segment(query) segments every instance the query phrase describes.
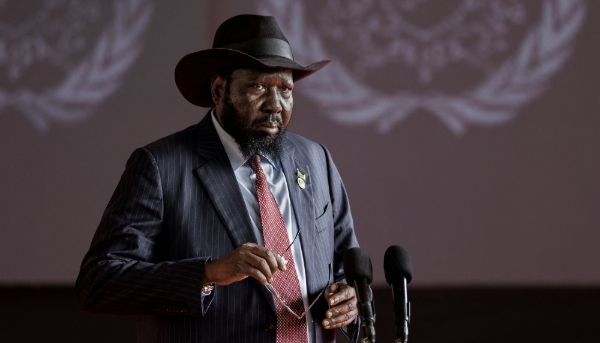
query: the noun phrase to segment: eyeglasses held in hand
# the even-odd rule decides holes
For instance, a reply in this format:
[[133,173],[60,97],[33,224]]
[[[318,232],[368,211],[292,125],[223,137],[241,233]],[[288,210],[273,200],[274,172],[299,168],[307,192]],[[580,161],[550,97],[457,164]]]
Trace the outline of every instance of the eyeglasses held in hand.
[[305,311],[300,314],[298,314],[290,307],[279,293],[275,289],[271,284],[267,284],[266,287],[273,296],[292,314],[298,319],[302,319],[306,314],[316,303],[327,288],[329,287],[331,278],[331,264],[329,264],[328,269],[329,272],[327,284],[326,285],[315,299]]

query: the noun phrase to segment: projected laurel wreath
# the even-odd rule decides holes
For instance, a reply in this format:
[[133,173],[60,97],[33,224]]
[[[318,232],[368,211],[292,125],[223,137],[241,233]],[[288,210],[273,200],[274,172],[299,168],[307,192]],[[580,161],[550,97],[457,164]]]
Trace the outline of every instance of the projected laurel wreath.
[[[99,104],[118,89],[121,77],[129,69],[140,53],[142,48],[140,38],[150,20],[152,12],[152,2],[141,0],[114,0],[114,18],[103,30],[90,51],[77,63],[67,69],[65,77],[58,84],[45,90],[37,91],[28,88],[10,92],[0,89],[0,111],[7,106],[13,106],[25,114],[41,132],[47,131],[52,122],[69,123],[83,120],[91,115]],[[23,57],[31,61],[35,57],[27,55]]]
[[[373,125],[381,132],[388,131],[421,107],[436,116],[456,135],[464,134],[469,125],[497,125],[508,122],[518,114],[518,110],[538,96],[549,86],[550,78],[561,68],[572,52],[572,41],[584,21],[586,12],[585,0],[543,0],[540,21],[532,26],[513,54],[488,73],[479,84],[458,94],[454,94],[432,89],[420,93],[402,90],[386,94],[374,89],[361,80],[356,67],[352,70],[341,63],[333,63],[315,75],[303,81],[302,94],[317,103],[323,113],[339,123],[351,125]],[[322,34],[314,26],[306,23],[307,8],[303,1],[264,0],[255,2],[257,9],[262,13],[275,15],[291,43],[297,60],[305,62],[333,56],[331,51],[327,51]],[[397,3],[406,7],[415,7],[426,0],[405,0]],[[359,6],[384,6],[385,1],[361,1]],[[349,44],[358,45],[358,38],[350,39],[346,38]],[[475,3],[465,0],[463,7],[486,2]],[[363,24],[359,29],[366,30],[367,23]],[[366,9],[356,7],[354,12]],[[509,0],[518,5],[519,0]],[[375,50],[374,55],[380,53]]]

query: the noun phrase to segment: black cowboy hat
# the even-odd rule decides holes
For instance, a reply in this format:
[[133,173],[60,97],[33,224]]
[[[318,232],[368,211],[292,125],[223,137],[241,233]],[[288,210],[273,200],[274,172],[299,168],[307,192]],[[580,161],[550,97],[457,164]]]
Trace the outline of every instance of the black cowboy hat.
[[203,50],[186,55],[178,63],[175,70],[175,81],[179,90],[188,101],[195,105],[205,107],[212,107],[214,104],[212,100],[210,88],[211,78],[217,71],[232,68],[283,68],[292,70],[294,82],[299,80],[317,71],[328,64],[330,60],[319,61],[304,67],[294,61],[290,45],[286,38],[281,31],[274,17],[270,16],[248,15],[238,15],[227,20],[220,25],[215,34],[212,49]]

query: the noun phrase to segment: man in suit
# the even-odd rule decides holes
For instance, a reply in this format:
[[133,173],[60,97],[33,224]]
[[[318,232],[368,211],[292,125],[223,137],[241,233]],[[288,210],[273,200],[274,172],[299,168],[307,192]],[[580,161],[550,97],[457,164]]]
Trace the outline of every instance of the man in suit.
[[357,246],[347,196],[337,170],[328,152],[323,146],[286,131],[292,112],[294,83],[324,67],[330,61],[320,61],[304,67],[294,62],[289,43],[272,17],[241,15],[226,20],[217,30],[212,48],[186,55],[176,67],[176,82],[184,97],[193,104],[212,108],[198,124],[136,150],[129,159],[124,173],[104,213],[89,250],[83,261],[76,285],[80,306],[91,313],[138,314],[138,342],[331,342],[335,340],[333,328],[346,328],[352,339],[356,337],[355,319],[357,315],[355,290],[343,281],[342,257],[346,249]]

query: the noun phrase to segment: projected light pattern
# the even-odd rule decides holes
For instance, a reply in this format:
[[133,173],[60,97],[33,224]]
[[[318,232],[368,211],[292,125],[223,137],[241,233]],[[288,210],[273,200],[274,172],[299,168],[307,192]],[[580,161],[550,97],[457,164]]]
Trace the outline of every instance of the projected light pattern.
[[[467,0],[452,2],[444,0],[363,0],[349,3],[341,0],[328,0],[321,4],[322,11],[310,11],[311,1],[293,1],[266,0],[255,2],[260,13],[276,15],[293,47],[296,59],[303,62],[314,61],[328,56],[338,61],[304,82],[303,94],[317,103],[323,113],[339,123],[353,125],[375,125],[380,132],[387,132],[418,109],[422,108],[435,115],[457,136],[464,134],[469,125],[500,125],[518,116],[519,110],[549,87],[551,77],[559,71],[571,54],[573,40],[585,19],[586,5],[584,0],[539,0],[536,13],[528,13],[533,2],[518,0]],[[432,23],[413,23],[414,13],[421,6],[447,11],[446,15]],[[518,29],[524,31],[520,40],[511,45],[510,40]],[[392,82],[399,79],[396,85],[387,89],[378,89],[379,84]],[[379,82],[374,78],[369,79],[370,73],[386,80]],[[430,22],[435,15],[432,10],[425,18]],[[465,81],[471,82],[463,89],[459,86]],[[412,78],[412,83],[402,81]],[[447,81],[453,73],[452,81]]]
[[[83,120],[94,113],[95,108],[117,90],[122,76],[137,58],[142,48],[140,38],[147,26],[152,14],[152,2],[140,0],[116,0],[112,4],[113,10],[108,24],[101,28],[99,36],[93,41],[82,32],[90,26],[101,22],[102,10],[108,2],[87,0],[72,1],[58,0],[46,0],[37,4],[39,8],[35,11],[19,3],[23,8],[7,8],[17,2],[2,0],[0,6],[6,15],[0,19],[0,68],[6,69],[6,75],[1,75],[8,80],[0,90],[0,111],[11,105],[28,117],[40,132],[46,132],[53,121],[65,124]],[[41,77],[31,77],[23,79],[22,74],[34,68],[54,76],[52,69],[59,69],[62,76],[57,83],[39,90]],[[28,18],[16,23],[9,20],[16,16],[11,11],[31,14]]]

